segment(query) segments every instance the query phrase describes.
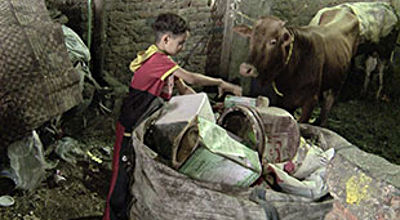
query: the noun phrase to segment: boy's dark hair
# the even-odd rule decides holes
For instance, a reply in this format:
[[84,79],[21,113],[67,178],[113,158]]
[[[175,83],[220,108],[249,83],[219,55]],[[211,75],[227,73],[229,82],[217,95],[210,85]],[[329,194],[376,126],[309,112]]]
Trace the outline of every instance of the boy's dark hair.
[[160,40],[161,35],[167,32],[170,32],[175,35],[179,35],[184,33],[189,30],[189,28],[186,22],[183,18],[176,14],[170,13],[163,13],[158,16],[155,21],[152,25],[152,27],[156,35],[156,41]]

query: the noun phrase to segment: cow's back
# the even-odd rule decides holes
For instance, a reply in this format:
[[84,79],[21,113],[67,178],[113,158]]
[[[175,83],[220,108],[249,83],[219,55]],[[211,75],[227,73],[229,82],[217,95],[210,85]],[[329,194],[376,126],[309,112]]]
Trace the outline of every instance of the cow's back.
[[318,25],[327,17],[331,14],[338,10],[343,11],[351,12],[359,22],[358,26],[361,39],[364,42],[369,42],[378,43],[380,39],[386,37],[396,26],[398,22],[398,18],[393,8],[389,3],[385,2],[354,2],[352,3],[346,3],[332,7],[322,9],[314,16],[309,24],[312,25]]
[[321,53],[324,53],[324,61],[322,78],[321,91],[329,89],[339,90],[341,86],[341,82],[345,79],[344,75],[345,75],[350,64],[353,56],[356,53],[359,39],[359,23],[357,18],[349,8],[342,8],[340,9],[334,9],[326,11],[320,15],[319,19],[313,19],[309,26],[319,26],[314,28],[316,28],[322,36],[323,44],[318,46],[322,48]]

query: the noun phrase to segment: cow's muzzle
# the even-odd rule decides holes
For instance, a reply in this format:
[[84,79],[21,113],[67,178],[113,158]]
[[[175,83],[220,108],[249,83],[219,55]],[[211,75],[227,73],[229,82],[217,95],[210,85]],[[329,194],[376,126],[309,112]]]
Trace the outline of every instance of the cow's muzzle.
[[257,77],[258,75],[257,69],[253,65],[246,63],[242,63],[240,66],[240,74],[245,77]]

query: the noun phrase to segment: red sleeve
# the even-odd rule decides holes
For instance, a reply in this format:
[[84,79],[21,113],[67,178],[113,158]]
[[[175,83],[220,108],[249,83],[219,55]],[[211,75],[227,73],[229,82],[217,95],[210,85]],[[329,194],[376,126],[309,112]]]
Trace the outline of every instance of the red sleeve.
[[172,74],[175,70],[179,68],[179,67],[170,57],[165,54],[161,53],[156,53],[151,57],[134,73],[134,77],[132,78],[131,87],[143,91],[147,91],[156,96],[160,96],[160,94],[165,83],[165,79]]

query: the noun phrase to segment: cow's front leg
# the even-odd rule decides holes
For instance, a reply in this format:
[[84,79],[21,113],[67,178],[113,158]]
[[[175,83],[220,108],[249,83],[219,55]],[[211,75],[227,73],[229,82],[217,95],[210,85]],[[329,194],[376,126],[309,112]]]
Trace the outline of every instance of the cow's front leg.
[[324,126],[325,126],[328,118],[328,115],[334,103],[335,99],[336,96],[332,90],[328,90],[328,91],[323,92],[323,104],[321,110],[319,119],[320,121],[319,125]]
[[301,115],[298,121],[300,123],[308,123],[310,118],[311,118],[312,113],[318,101],[318,95],[314,95],[307,101],[306,101],[302,107]]
[[378,100],[381,96],[382,91],[383,87],[383,78],[385,65],[385,61],[380,60],[380,62],[378,64],[378,72],[379,82],[379,86],[378,90],[376,94],[376,99]]

